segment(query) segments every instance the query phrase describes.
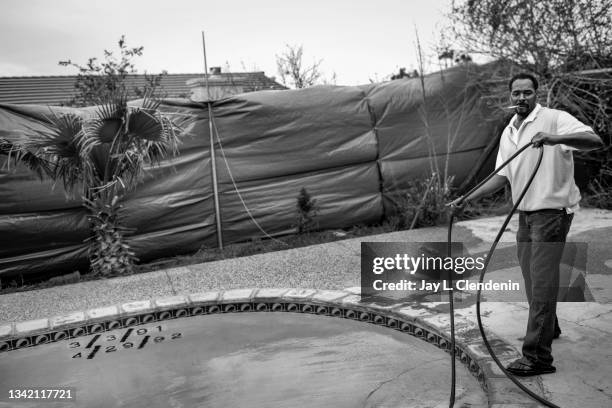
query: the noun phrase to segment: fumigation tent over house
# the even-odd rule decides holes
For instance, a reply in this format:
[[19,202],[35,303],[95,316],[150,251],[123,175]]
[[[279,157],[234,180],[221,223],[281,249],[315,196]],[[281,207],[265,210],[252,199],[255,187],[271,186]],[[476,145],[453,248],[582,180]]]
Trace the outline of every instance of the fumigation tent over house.
[[[448,171],[457,186],[474,176],[483,163],[495,153],[496,126],[495,109],[484,102],[478,82],[471,79],[480,68],[469,64],[424,77],[425,95],[419,77],[361,86],[319,86],[298,90],[263,91],[241,94],[212,102],[213,126],[209,126],[208,104],[176,99],[164,100],[160,108],[168,117],[186,123],[179,154],[147,169],[137,189],[129,194],[123,204],[128,242],[142,262],[217,246],[209,132],[213,128],[223,242],[228,243],[295,232],[296,198],[303,187],[316,199],[320,209],[317,221],[320,228],[342,228],[357,224],[378,222],[393,210],[392,198],[403,192],[415,178],[428,177],[435,168],[443,173],[448,156]],[[7,156],[0,156],[0,278],[47,276],[87,269],[87,244],[83,241],[90,236],[87,212],[78,199],[67,199],[61,184],[43,180],[22,165],[9,169]],[[68,112],[83,114],[94,109],[0,104],[0,138],[18,141],[48,126],[48,114]]]

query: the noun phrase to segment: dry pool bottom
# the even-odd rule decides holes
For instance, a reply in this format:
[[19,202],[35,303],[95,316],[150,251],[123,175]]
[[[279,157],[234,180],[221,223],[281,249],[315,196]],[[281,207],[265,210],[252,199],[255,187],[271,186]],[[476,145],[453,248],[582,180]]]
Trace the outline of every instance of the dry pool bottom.
[[[4,352],[0,353],[0,407],[260,407],[264,408],[311,407],[427,407],[448,406],[450,387],[450,354],[426,340],[430,332],[380,313],[323,304],[272,300],[268,302],[217,302],[213,304],[128,315],[62,330],[44,332],[3,342]],[[457,406],[487,407],[487,396],[469,368],[459,363],[457,367]],[[44,389],[69,390],[71,399],[55,394],[53,399],[41,399]],[[18,394],[9,390],[29,390],[31,399],[15,398]]]

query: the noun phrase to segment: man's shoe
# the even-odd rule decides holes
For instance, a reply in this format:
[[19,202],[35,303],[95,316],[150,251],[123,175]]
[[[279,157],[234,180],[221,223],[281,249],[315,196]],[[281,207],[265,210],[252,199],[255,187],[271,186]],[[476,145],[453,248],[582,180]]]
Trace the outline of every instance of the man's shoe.
[[541,365],[537,365],[528,361],[524,357],[513,362],[506,367],[507,371],[516,376],[524,377],[544,374],[555,373],[556,369],[554,366],[550,365],[545,366]]

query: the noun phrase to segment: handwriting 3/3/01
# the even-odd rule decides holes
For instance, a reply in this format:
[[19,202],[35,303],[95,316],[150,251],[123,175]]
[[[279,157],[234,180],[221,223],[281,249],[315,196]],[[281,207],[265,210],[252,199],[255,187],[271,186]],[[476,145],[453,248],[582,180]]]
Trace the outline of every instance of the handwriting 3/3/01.
[[151,344],[155,344],[163,342],[167,340],[174,340],[182,337],[182,333],[171,333],[169,336],[163,335],[162,326],[154,326],[156,327],[133,329],[135,328],[129,328],[117,334],[108,333],[106,334],[97,334],[87,341],[74,341],[69,343],[68,348],[75,352],[72,356],[73,360],[81,358],[92,359],[102,354],[111,353],[123,350],[139,350]]

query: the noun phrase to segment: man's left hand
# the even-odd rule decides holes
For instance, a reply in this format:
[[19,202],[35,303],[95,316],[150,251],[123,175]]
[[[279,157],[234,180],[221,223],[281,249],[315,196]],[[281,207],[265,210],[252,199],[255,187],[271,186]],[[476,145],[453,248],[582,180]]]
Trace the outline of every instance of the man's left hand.
[[552,134],[544,132],[537,132],[532,139],[531,142],[533,145],[533,147],[540,147],[543,145],[554,145],[558,143]]

